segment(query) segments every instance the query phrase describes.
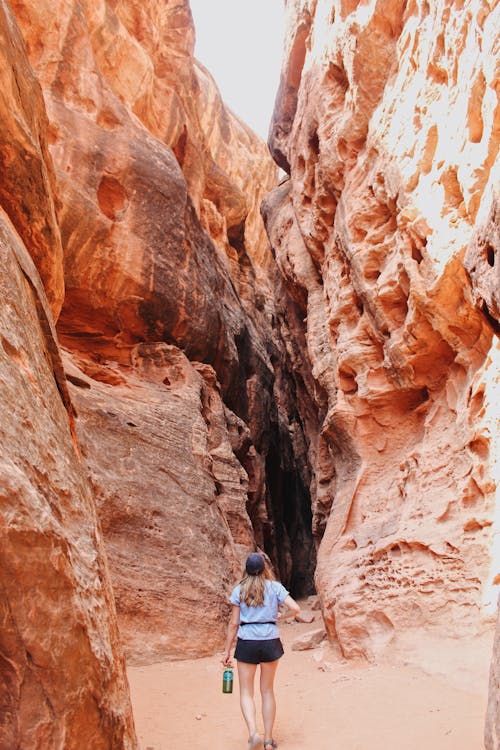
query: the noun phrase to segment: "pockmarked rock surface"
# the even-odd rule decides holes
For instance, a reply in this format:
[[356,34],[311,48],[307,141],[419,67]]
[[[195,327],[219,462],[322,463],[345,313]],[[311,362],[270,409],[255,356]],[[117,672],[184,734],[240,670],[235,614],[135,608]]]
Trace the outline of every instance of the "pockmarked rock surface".
[[302,312],[295,335],[297,373],[308,368],[314,384],[303,378],[310,401],[299,400],[299,412],[306,428],[310,466],[314,532],[319,545],[316,581],[329,636],[346,656],[377,657],[399,633],[414,626],[438,633],[474,634],[489,626],[496,603],[492,539],[498,538],[494,509],[495,486],[498,481],[498,286],[499,280],[498,207],[500,111],[498,101],[499,6],[480,2],[344,2],[297,0],[287,3],[288,30],[282,76],[269,136],[273,158],[290,175],[265,201],[263,212],[272,246],[289,294]]

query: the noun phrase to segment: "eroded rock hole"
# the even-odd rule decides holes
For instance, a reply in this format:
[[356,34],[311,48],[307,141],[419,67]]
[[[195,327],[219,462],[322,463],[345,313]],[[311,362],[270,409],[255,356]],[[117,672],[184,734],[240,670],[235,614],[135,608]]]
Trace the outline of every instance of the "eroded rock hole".
[[349,84],[346,72],[343,68],[331,62],[330,63],[328,69],[328,75],[333,81],[339,85],[344,92],[349,88]]
[[412,253],[411,253],[413,260],[414,260],[419,264],[421,263],[423,259],[423,255],[418,247],[414,245],[412,248]]
[[356,374],[352,368],[347,365],[342,366],[344,367],[339,368],[339,374],[338,372],[339,381],[339,385],[344,393],[355,393],[358,389],[358,385],[356,379]]
[[97,193],[98,203],[101,210],[104,215],[111,220],[116,221],[121,218],[128,205],[128,199],[126,191],[119,181],[112,177],[104,176],[101,181]]

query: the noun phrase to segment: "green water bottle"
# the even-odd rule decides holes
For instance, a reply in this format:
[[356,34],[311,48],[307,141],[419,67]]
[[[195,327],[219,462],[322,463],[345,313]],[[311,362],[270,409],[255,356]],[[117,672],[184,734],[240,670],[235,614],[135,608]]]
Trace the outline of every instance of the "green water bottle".
[[222,689],[222,693],[229,694],[233,692],[233,669],[228,667],[224,670],[223,674]]

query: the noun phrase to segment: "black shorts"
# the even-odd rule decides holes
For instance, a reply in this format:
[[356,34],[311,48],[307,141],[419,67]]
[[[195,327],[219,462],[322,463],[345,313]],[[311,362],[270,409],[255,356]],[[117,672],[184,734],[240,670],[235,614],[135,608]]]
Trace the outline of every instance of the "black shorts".
[[271,662],[280,658],[284,653],[283,647],[280,638],[265,640],[245,640],[238,637],[234,657],[238,661],[253,664],[258,664],[262,662]]

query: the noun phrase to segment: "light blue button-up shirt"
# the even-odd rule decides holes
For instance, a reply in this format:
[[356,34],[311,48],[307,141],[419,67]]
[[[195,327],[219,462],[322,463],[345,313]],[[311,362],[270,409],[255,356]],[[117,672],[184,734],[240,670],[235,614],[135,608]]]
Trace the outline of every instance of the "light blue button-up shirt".
[[279,637],[279,630],[276,624],[268,624],[277,620],[279,605],[283,604],[289,593],[281,583],[273,580],[267,580],[264,595],[264,604],[260,606],[248,606],[244,601],[240,601],[240,584],[236,586],[231,593],[230,600],[231,604],[240,606],[240,621],[250,624],[240,625],[238,631],[238,638],[245,640],[270,640]]

